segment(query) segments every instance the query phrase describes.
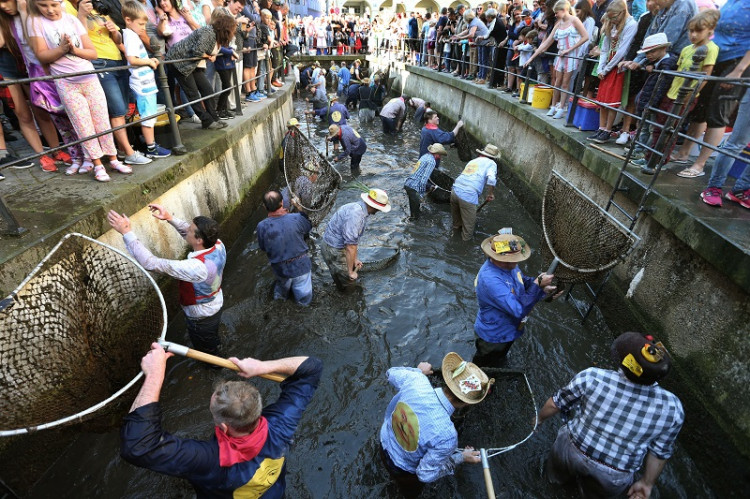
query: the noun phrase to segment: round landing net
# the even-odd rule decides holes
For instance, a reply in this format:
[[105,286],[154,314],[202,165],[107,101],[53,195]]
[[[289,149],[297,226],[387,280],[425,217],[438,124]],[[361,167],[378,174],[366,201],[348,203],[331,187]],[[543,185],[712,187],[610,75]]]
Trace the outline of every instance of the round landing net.
[[558,260],[559,264],[554,273],[558,281],[573,284],[596,280],[601,278],[633,249],[640,239],[612,216],[554,170],[544,193],[542,212],[542,222],[544,237],[542,252],[546,261]]
[[291,194],[298,197],[300,204],[307,214],[312,224],[316,225],[322,221],[333,206],[342,178],[339,173],[299,129],[295,127],[285,140],[284,151],[284,174],[287,186]]
[[446,204],[450,203],[450,195],[453,185],[455,179],[444,170],[437,168],[433,170],[433,171],[430,177],[430,182],[435,185],[435,188],[429,192],[428,197],[434,202],[441,204]]
[[0,302],[0,413],[0,436],[16,435],[78,421],[107,405],[133,386],[141,377],[140,360],[153,341],[165,336],[167,320],[166,309],[160,290],[151,276],[134,260],[117,249],[80,234],[67,234],[10,296]]
[[[533,392],[524,372],[497,368],[482,368],[489,378],[494,378],[495,382],[484,400],[480,403],[454,412],[453,418],[460,444],[471,446],[477,449],[486,449],[489,457],[507,452],[523,444],[533,435],[537,425],[537,409]],[[441,373],[437,369],[434,374],[429,376],[431,383],[436,387],[445,385]]]

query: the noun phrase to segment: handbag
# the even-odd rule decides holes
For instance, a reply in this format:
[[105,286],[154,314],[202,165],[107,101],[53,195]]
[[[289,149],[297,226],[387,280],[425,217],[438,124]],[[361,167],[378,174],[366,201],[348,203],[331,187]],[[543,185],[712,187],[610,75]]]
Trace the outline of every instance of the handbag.
[[[56,88],[54,81],[47,80],[45,81],[34,81],[30,83],[30,100],[33,105],[51,113],[66,115],[65,106],[62,103]],[[33,78],[37,77],[46,76],[46,73],[42,67],[31,62],[28,66],[29,77]]]

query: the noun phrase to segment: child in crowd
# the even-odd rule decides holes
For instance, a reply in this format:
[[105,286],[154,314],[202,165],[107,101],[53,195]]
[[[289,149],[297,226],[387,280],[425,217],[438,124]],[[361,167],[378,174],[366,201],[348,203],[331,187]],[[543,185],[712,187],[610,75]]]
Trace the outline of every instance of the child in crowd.
[[558,49],[554,62],[553,96],[550,111],[546,114],[556,120],[565,116],[567,109],[567,99],[558,88],[569,89],[571,77],[575,72],[579,62],[577,57],[579,47],[589,41],[589,35],[579,18],[574,15],[571,5],[567,0],[560,0],[554,6],[555,16],[558,20],[551,33],[531,56],[526,65],[532,60],[540,56],[556,41]]
[[[221,87],[223,91],[218,97],[217,104],[217,112],[220,119],[225,120],[232,119],[236,116],[229,108],[229,100],[232,83],[232,76],[235,72],[235,61],[240,58],[236,51],[236,34],[227,45],[220,46],[214,64],[221,81]],[[221,7],[214,10],[211,16],[212,25],[218,16],[228,16],[233,17],[227,8]],[[240,28],[244,30],[247,23],[243,23]]]
[[[719,18],[719,10],[706,10],[693,17],[688,24],[688,33],[691,44],[682,49],[677,64],[677,71],[684,72],[691,70],[694,55],[699,47],[706,46],[707,54],[698,71],[703,72],[710,76],[719,53],[719,48],[714,42],[710,41]],[[681,77],[675,77],[668,91],[659,104],[659,109],[666,112],[671,112],[674,103],[678,96],[680,87],[687,82]],[[701,124],[707,110],[700,105],[691,110],[683,110],[683,112],[689,112],[688,119],[691,124],[687,131],[690,136],[696,137],[701,130],[695,124]],[[704,172],[688,168],[676,174],[681,177],[688,178],[703,176]],[[642,167],[642,173],[649,174],[655,173],[654,169],[647,167],[648,155],[644,158],[633,163]],[[652,126],[651,146],[656,145],[662,131],[661,126]],[[667,120],[667,115],[657,112],[655,121],[662,126]],[[693,88],[696,84],[697,80],[692,80],[688,85]],[[668,161],[671,149],[664,152]],[[692,146],[692,142],[686,141],[687,150]],[[679,164],[686,164],[688,159],[680,160]]]
[[602,25],[601,32],[603,39],[601,46],[597,71],[597,76],[600,80],[597,101],[608,106],[600,108],[600,125],[598,131],[586,138],[597,143],[605,143],[610,140],[612,127],[617,113],[617,108],[621,106],[625,74],[618,66],[624,59],[636,34],[638,23],[629,14],[624,0],[612,0],[602,18]]
[[[535,75],[530,75],[530,73],[535,73],[535,66],[528,67],[529,61],[533,53],[536,49],[534,42],[538,37],[538,31],[527,27],[522,30],[519,39],[522,43],[515,48],[519,53],[519,63],[522,68],[521,75],[523,79],[529,76],[537,77]],[[512,94],[513,97],[518,97],[521,93],[517,91]]]
[[[96,59],[97,54],[88,36],[86,29],[77,18],[63,11],[60,0],[28,0],[28,11],[27,30],[30,45],[40,63],[48,66],[52,75],[60,75],[79,72],[90,72],[94,70],[91,60]],[[106,98],[96,74],[86,74],[79,76],[71,76],[54,80],[56,88],[69,117],[79,137],[85,137],[108,131],[110,127]],[[110,167],[118,172],[127,174],[132,173],[132,169],[117,160],[112,132],[83,142],[83,147],[87,157],[91,159],[96,180],[102,182],[111,180],[100,160],[106,155],[109,159]],[[90,170],[89,164],[82,165],[78,172],[88,173]]]
[[[122,33],[125,55],[130,67],[130,74],[129,85],[135,97],[140,118],[157,114],[157,95],[158,91],[155,80],[154,71],[158,66],[159,62],[157,58],[150,58],[141,38],[145,33],[148,18],[145,10],[141,4],[134,0],[127,0],[122,6],[122,14],[126,27]],[[155,117],[141,122],[141,130],[147,147],[146,156],[153,159],[163,158],[171,156],[171,151],[160,146],[155,142],[154,133]]]

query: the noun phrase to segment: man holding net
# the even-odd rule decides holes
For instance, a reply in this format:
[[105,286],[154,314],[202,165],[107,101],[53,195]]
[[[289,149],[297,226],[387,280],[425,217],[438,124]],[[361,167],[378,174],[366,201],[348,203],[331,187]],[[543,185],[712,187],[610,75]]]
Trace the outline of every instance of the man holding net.
[[366,143],[363,137],[355,130],[350,126],[344,124],[340,125],[333,124],[329,126],[329,133],[326,139],[334,144],[334,150],[337,144],[341,144],[341,151],[338,155],[334,157],[334,162],[342,161],[347,155],[351,158],[350,165],[351,172],[358,172],[360,167],[361,160],[367,149]]
[[403,495],[409,498],[418,496],[426,483],[433,482],[444,476],[453,474],[459,463],[480,463],[479,452],[467,446],[463,451],[458,449],[458,435],[451,419],[454,410],[480,403],[486,397],[493,382],[482,370],[473,363],[464,361],[458,354],[451,352],[444,357],[442,364],[442,374],[445,385],[434,389],[427,376],[433,374],[432,366],[426,362],[420,363],[417,368],[393,367],[387,371],[388,380],[398,391],[389,404],[380,431],[381,457],[390,475],[398,485]]
[[154,343],[151,350],[140,363],[146,379],[121,427],[121,456],[131,464],[168,475],[186,478],[194,488],[198,497],[283,497],[285,489],[285,458],[297,427],[318,386],[322,371],[322,363],[318,358],[304,356],[265,361],[248,358],[241,360],[233,357],[228,359],[239,367],[239,375],[248,378],[274,373],[288,377],[281,383],[281,393],[276,401],[264,409],[260,393],[251,383],[243,381],[225,381],[217,385],[210,400],[210,409],[215,426],[212,439],[204,441],[177,437],[162,429],[160,395],[165,375],[166,361],[172,354],[166,353],[158,343]]
[[478,311],[474,326],[476,353],[472,361],[484,367],[501,367],[513,342],[523,334],[527,319],[534,306],[542,299],[556,291],[556,287],[550,285],[554,276],[543,273],[535,278],[526,277],[518,267],[518,263],[530,258],[531,249],[521,237],[508,233],[511,229],[503,229],[501,234],[487,238],[481,244],[481,248],[487,257],[477,276],[475,285],[478,304]]
[[[612,343],[611,354],[618,367],[618,371],[590,368],[577,374],[571,382],[549,398],[539,413],[539,423],[560,412],[565,416],[566,423],[560,429],[547,462],[547,475],[551,482],[561,484],[578,481],[585,492],[594,497],[616,497],[626,493],[630,499],[648,499],[652,489],[667,461],[673,454],[675,441],[684,421],[684,410],[678,397],[657,385],[668,373],[671,367],[671,360],[663,345],[649,336],[634,332],[625,332]],[[642,477],[633,484],[634,475],[646,461]]]
[[[302,211],[298,213],[288,213],[284,207],[282,195],[277,191],[268,191],[263,198],[263,203],[268,213],[268,217],[257,224],[257,230],[259,248],[267,254],[275,277],[274,300],[286,300],[292,294],[296,303],[306,306],[311,303],[313,295],[311,276],[312,264],[308,253],[309,249],[306,240],[312,227],[311,223],[306,214]],[[292,203],[296,205],[296,200],[292,197]]]
[[128,217],[110,210],[107,219],[112,228],[123,235],[125,245],[129,252],[146,270],[160,272],[179,280],[179,300],[185,314],[188,333],[195,349],[212,354],[217,354],[220,346],[220,338],[218,332],[221,321],[223,302],[223,294],[221,286],[223,272],[226,261],[226,248],[218,238],[218,223],[209,217],[201,216],[195,217],[190,223],[175,217],[159,204],[149,204],[148,207],[154,217],[168,222],[185,240],[192,250],[184,260],[173,260],[156,257],[142,244],[131,230],[131,225]]

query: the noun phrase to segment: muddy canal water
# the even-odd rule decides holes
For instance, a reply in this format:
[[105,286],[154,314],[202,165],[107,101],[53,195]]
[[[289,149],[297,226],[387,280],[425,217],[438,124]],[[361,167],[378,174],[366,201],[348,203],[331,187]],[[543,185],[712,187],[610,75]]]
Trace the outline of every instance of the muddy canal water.
[[[312,241],[314,300],[309,309],[271,300],[273,278],[265,254],[258,249],[254,229],[260,210],[231,250],[224,279],[225,307],[222,330],[226,355],[251,356],[265,359],[304,354],[319,356],[325,364],[324,378],[299,428],[287,462],[287,498],[355,498],[398,497],[379,461],[377,434],[393,390],[384,376],[390,366],[414,366],[422,360],[438,365],[446,352],[455,351],[469,358],[473,355],[473,323],[477,308],[472,282],[484,259],[479,246],[481,239],[503,227],[511,227],[536,249],[542,236],[539,221],[526,212],[505,185],[497,184],[496,199],[480,212],[475,240],[468,244],[452,233],[449,206],[427,204],[418,223],[408,221],[408,201],[402,187],[404,179],[417,160],[419,128],[408,121],[401,136],[383,138],[379,122],[360,126],[355,116],[351,121],[368,143],[358,180],[372,187],[384,188],[390,195],[395,209],[370,217],[361,246],[400,246],[400,258],[387,269],[361,275],[362,290],[346,297],[337,292],[321,258],[319,244],[326,221],[314,229]],[[539,303],[528,323],[525,335],[513,346],[506,367],[526,371],[538,406],[578,371],[590,366],[610,366],[609,343],[620,331],[612,331],[595,319],[583,325],[569,302]],[[87,433],[84,423],[81,434],[36,487],[34,497],[174,498],[194,496],[187,482],[132,467],[120,459],[117,427],[104,434]],[[232,374],[209,370],[191,360],[171,359],[162,395],[165,428],[183,437],[208,438],[213,432],[208,404],[214,381]],[[498,497],[576,497],[575,491],[557,489],[548,484],[543,474],[544,461],[561,423],[558,417],[548,420],[530,440],[514,450],[489,460]],[[670,460],[653,497],[711,497],[715,495],[678,440],[676,455]],[[481,465],[463,465],[456,475],[426,489],[423,497],[485,498]],[[528,400],[518,400],[519,412],[494,415],[483,423],[495,426],[528,418]],[[167,339],[185,343],[184,321],[180,316],[171,323]],[[521,268],[534,276],[546,267],[537,252]],[[455,175],[463,169],[454,148],[442,165]],[[336,207],[358,199],[359,191],[344,189],[338,195]],[[272,382],[261,380],[257,382],[267,399],[273,399],[279,390]],[[309,131],[322,151],[325,125],[313,124]],[[307,132],[302,113],[304,106],[295,105],[303,132]],[[347,163],[339,164],[346,182],[352,180]],[[461,445],[473,444],[465,438]]]

